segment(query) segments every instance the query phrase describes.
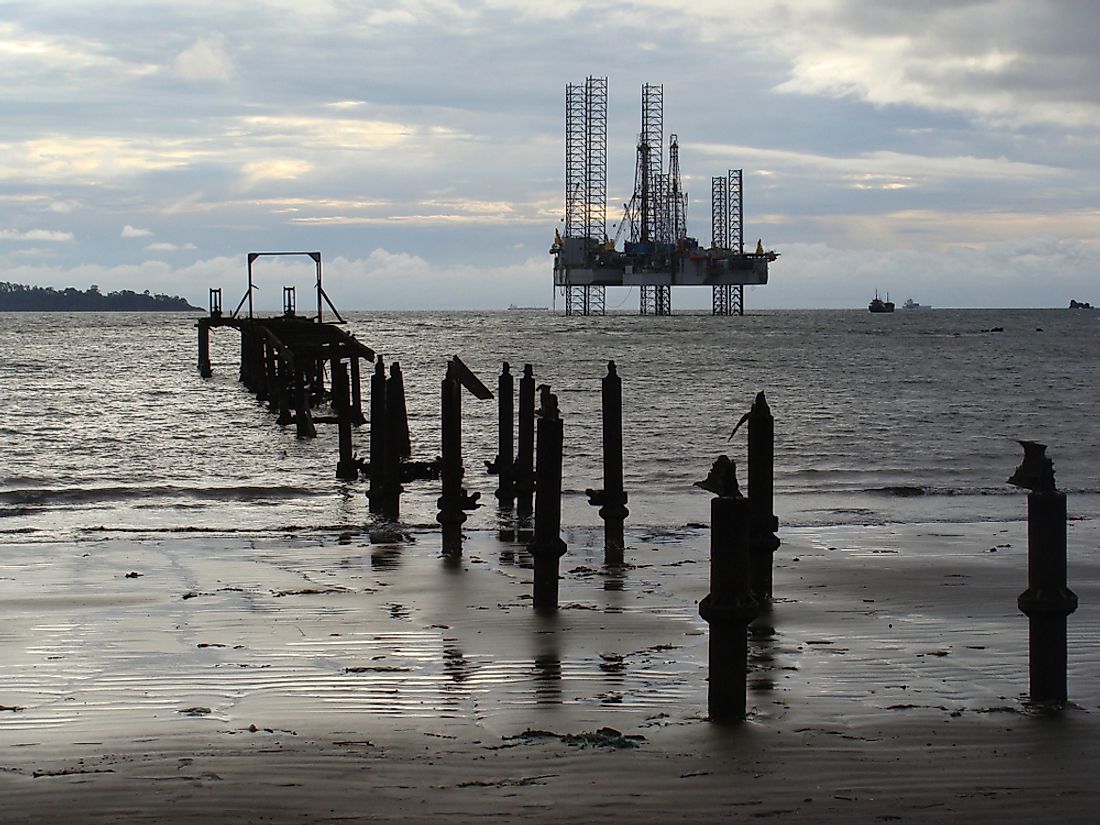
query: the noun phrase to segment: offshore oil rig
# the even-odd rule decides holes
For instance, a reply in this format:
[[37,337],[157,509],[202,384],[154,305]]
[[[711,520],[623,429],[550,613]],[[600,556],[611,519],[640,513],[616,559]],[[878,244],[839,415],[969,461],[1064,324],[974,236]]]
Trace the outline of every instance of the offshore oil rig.
[[754,252],[744,252],[742,169],[730,169],[726,175],[711,178],[712,235],[710,248],[702,248],[696,238],[688,236],[686,218],[687,197],[680,180],[678,135],[669,135],[667,172],[664,166],[663,85],[643,84],[641,94],[641,127],[637,147],[634,191],[613,238],[606,232],[608,78],[588,77],[584,84],[567,84],[565,95],[565,204],[564,229],[557,231],[550,252],[554,257],[554,286],[563,292],[566,315],[604,315],[607,286],[637,287],[640,292],[640,314],[670,315],[672,286],[711,286],[714,315],[744,315],[744,286],[767,284],[769,264],[779,255],[758,242]]

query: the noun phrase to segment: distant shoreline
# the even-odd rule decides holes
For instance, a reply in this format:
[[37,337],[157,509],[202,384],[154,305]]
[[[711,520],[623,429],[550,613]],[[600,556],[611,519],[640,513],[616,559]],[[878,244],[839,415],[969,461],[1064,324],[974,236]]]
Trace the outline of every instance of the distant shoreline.
[[70,287],[60,290],[49,287],[42,287],[0,282],[0,311],[33,312],[153,311],[162,312],[187,312],[202,311],[201,307],[195,307],[182,297],[151,293],[147,290],[142,293],[125,290],[104,294],[94,285],[83,291]]

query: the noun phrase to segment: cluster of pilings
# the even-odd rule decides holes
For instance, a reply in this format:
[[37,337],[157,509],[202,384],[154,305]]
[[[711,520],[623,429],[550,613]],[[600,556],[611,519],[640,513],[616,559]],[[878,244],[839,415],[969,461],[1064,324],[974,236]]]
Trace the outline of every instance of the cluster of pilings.
[[[269,318],[228,318],[218,314],[198,320],[198,358],[200,374],[204,377],[212,376],[209,335],[211,328],[232,327],[240,332],[240,381],[276,414],[280,423],[286,425],[294,423],[299,438],[316,437],[316,423],[321,420],[336,422],[336,417],[316,418],[312,412],[315,407],[327,403],[351,425],[363,424],[359,359],[374,360],[374,351],[337,326],[291,315]],[[326,385],[326,366],[331,379]]]
[[[484,401],[494,395],[456,355],[449,360],[441,386],[441,458],[413,463],[402,373],[398,362],[391,363],[388,376],[382,358],[339,328],[301,318],[236,319],[214,314],[199,321],[199,367],[203,377],[211,376],[209,329],[229,325],[241,333],[240,381],[304,439],[316,436],[316,421],[339,425],[339,478],[368,477],[370,510],[390,522],[399,520],[402,483],[417,478],[440,478],[442,489],[438,503],[444,556],[455,558],[462,554],[462,526],[481,495],[465,490],[462,451],[462,390]],[[745,719],[749,624],[770,607],[773,597],[773,558],[779,543],[774,505],[774,418],[762,391],[731,433],[747,423],[747,497],[740,492],[734,463],[724,454],[715,461],[707,478],[696,485],[714,494],[711,504],[710,591],[699,603],[699,613],[710,627],[708,713],[713,722]],[[567,548],[561,536],[564,428],[557,397],[545,383],[537,388],[531,364],[525,364],[519,383],[517,429],[514,378],[506,361],[498,380],[498,454],[486,469],[499,478],[495,494],[502,516],[501,540],[525,542],[533,560],[533,606],[538,613],[558,609],[559,563]],[[1029,684],[1032,703],[1063,705],[1067,700],[1067,617],[1077,609],[1077,598],[1066,582],[1066,496],[1054,484],[1053,466],[1041,444],[1024,441],[1025,459],[1008,482],[1028,490],[1028,589],[1018,597],[1018,607],[1029,618]],[[613,360],[602,380],[603,488],[585,491],[604,522],[605,565],[622,565],[627,497],[623,480],[622,385]],[[370,400],[370,457],[365,461],[355,457],[352,430],[363,422],[359,358],[375,361]],[[312,409],[328,402],[335,416],[314,416]]]

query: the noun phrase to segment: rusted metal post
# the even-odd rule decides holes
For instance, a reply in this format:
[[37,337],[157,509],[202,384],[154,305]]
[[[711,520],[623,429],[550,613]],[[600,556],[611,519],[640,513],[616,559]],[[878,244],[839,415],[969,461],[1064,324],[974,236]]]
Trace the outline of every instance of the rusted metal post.
[[294,391],[293,381],[295,372],[286,357],[280,356],[277,365],[277,383],[276,388],[278,399],[279,414],[277,422],[280,426],[288,425],[294,420],[291,411],[291,401]]
[[197,322],[198,336],[198,367],[201,378],[210,378],[212,375],[212,370],[210,358],[210,325],[208,319],[201,319]]
[[297,438],[316,438],[316,430],[310,410],[310,396],[308,384],[303,371],[299,367],[295,372],[295,417]]
[[352,440],[352,428],[348,371],[346,365],[338,360],[332,363],[332,378],[333,406],[337,414],[339,441],[339,456],[336,473],[338,478],[344,480],[354,480],[358,478],[358,468],[354,460]]
[[1026,458],[1008,482],[1030,490],[1028,497],[1028,589],[1018,597],[1018,607],[1029,618],[1029,694],[1031,702],[1060,705],[1067,701],[1067,618],[1078,606],[1077,596],[1067,586],[1067,570],[1066,495],[1055,488],[1052,462],[1045,455],[1045,445],[1034,442],[1022,442]]
[[552,613],[558,609],[559,560],[566,551],[566,545],[560,536],[561,516],[563,434],[563,423],[559,413],[557,397],[550,392],[549,385],[540,387],[541,401],[537,431],[536,495],[535,500],[535,527],[534,540],[528,547],[534,563],[533,604],[535,611]]
[[486,463],[487,470],[490,475],[497,475],[499,482],[495,495],[501,507],[513,507],[516,495],[513,454],[514,444],[513,436],[514,418],[514,382],[507,362],[503,362],[502,370],[498,380],[498,451],[495,461]]
[[[437,503],[439,508],[437,518],[442,528],[442,552],[448,556],[461,555],[462,549],[461,525],[467,520],[464,504],[466,497],[462,484],[463,475],[461,435],[461,387],[449,363],[447,374],[441,383],[442,465],[441,473],[442,493]],[[475,493],[471,502],[480,496]]]
[[383,455],[382,478],[382,502],[381,513],[387,520],[398,521],[400,513],[400,495],[403,490],[400,475],[400,465],[402,458],[408,458],[408,434],[402,374],[398,362],[392,362],[390,368],[390,378],[386,381],[385,398],[385,432],[386,442]]
[[604,521],[605,533],[605,565],[622,565],[624,558],[624,521],[629,512],[625,505],[628,499],[623,487],[622,434],[622,393],[621,382],[614,361],[608,361],[608,375],[602,381],[602,422],[604,485],[603,490],[590,489],[586,490],[591,505],[600,507],[599,514]]
[[535,439],[535,384],[532,365],[526,363],[519,385],[518,440],[517,453],[514,468],[514,478],[517,514],[521,519],[529,519],[533,511],[533,499],[535,487],[534,465]]
[[390,377],[387,382],[386,389],[386,401],[387,409],[390,413],[387,418],[387,432],[388,442],[394,449],[397,460],[411,458],[411,443],[407,413],[406,400],[402,372],[399,363],[393,362],[390,368]]
[[246,388],[250,388],[249,369],[249,343],[251,336],[246,327],[241,327],[240,332],[240,365],[239,380]]
[[[750,531],[751,517],[749,501],[738,494],[732,464],[724,455],[715,464],[707,481],[697,485],[719,494],[711,500],[711,549],[710,592],[699,604],[700,615],[709,625],[709,661],[708,716],[712,722],[742,721],[746,714],[747,641],[749,623],[759,614],[759,604],[753,594],[750,576]],[[719,484],[709,483],[719,479]]]
[[778,529],[778,520],[774,513],[774,420],[763,391],[757,394],[748,415],[747,455],[748,487],[750,511],[752,590],[761,604],[772,600],[774,553],[781,544],[775,533]]
[[370,428],[369,485],[368,489],[369,509],[371,513],[382,513],[385,499],[383,470],[387,445],[386,420],[386,377],[383,357],[379,354],[376,360],[371,382],[370,411]]
[[362,391],[361,382],[360,359],[359,355],[353,352],[349,359],[352,414],[352,423],[357,426],[365,423],[365,419],[362,408]]
[[276,411],[279,406],[279,381],[278,366],[279,356],[277,348],[270,343],[265,352],[265,394],[269,411]]

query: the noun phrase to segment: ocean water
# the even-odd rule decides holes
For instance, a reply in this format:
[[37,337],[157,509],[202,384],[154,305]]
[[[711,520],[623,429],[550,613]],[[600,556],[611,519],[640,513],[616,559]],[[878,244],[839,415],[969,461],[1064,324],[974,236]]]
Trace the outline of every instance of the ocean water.
[[[430,459],[439,453],[439,387],[448,357],[457,353],[494,391],[502,360],[518,375],[525,363],[558,395],[565,426],[563,526],[572,531],[596,530],[601,522],[582,491],[600,485],[600,381],[613,358],[623,379],[626,485],[630,498],[627,528],[652,536],[698,527],[707,520],[709,495],[692,487],[723,452],[743,464],[745,430],[727,437],[758,391],[765,391],[776,420],[776,509],[782,527],[1024,519],[1024,497],[1005,482],[1023,455],[1014,438],[1045,442],[1073,517],[1091,518],[1100,513],[1100,451],[1094,418],[1100,403],[1100,312],[1085,310],[934,310],[878,315],[855,311],[756,312],[737,319],[706,315],[566,317],[549,312],[345,312],[350,332],[404,370],[415,459]],[[82,541],[198,533],[271,536],[317,532],[363,533],[371,526],[365,483],[336,480],[336,427],[320,425],[318,439],[304,442],[277,422],[237,381],[238,336],[230,329],[212,335],[214,377],[204,380],[197,373],[195,316],[184,314],[0,314],[0,542]],[[484,463],[496,457],[496,402],[464,398],[465,487],[480,492],[484,506],[470,514],[467,529],[495,529],[499,515]],[[434,531],[438,481],[406,485],[402,522],[411,531]],[[369,424],[356,433],[357,450],[367,452]]]

